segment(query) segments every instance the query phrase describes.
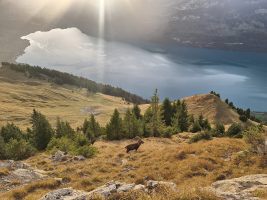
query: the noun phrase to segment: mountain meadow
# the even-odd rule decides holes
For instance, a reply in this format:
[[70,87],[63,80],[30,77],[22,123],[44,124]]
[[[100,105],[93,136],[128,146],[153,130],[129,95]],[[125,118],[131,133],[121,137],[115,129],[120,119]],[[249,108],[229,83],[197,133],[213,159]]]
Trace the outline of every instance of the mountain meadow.
[[97,199],[125,199],[129,200],[140,199],[172,200],[267,199],[267,143],[266,122],[263,117],[249,109],[238,108],[230,99],[222,99],[219,93],[212,91],[208,94],[200,94],[175,100],[166,99],[160,100],[158,90],[151,91],[151,98],[148,100],[117,87],[97,83],[88,79],[49,69],[20,64],[2,63],[0,70],[0,183],[1,199],[50,200],[62,199],[66,200]]

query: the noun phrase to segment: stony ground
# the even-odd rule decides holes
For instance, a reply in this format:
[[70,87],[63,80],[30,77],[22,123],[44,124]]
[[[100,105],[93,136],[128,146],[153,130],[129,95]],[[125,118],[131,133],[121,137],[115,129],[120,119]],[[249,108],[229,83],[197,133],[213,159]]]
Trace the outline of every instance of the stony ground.
[[[239,139],[221,138],[214,139],[210,141],[203,141],[193,144],[188,144],[187,141],[191,134],[184,134],[175,136],[171,139],[155,138],[150,138],[144,139],[145,143],[140,148],[137,152],[126,153],[124,147],[133,141],[129,140],[112,142],[98,141],[95,145],[98,149],[97,155],[90,159],[82,160],[70,158],[60,161],[56,161],[52,159],[50,154],[46,153],[39,154],[25,161],[29,165],[35,169],[42,170],[48,176],[39,180],[35,180],[22,186],[18,182],[10,192],[2,192],[2,198],[9,199],[17,197],[28,200],[39,199],[49,192],[62,188],[72,188],[80,191],[89,192],[113,180],[128,184],[137,184],[146,185],[148,180],[152,180],[170,182],[176,184],[179,191],[179,195],[190,196],[194,195],[197,196],[196,191],[200,191],[200,188],[210,187],[214,182],[224,180],[255,174],[267,174],[266,162],[263,158],[246,151],[248,148],[244,141]],[[266,197],[266,192],[259,190],[252,195]],[[3,172],[1,177],[6,177],[10,172]]]

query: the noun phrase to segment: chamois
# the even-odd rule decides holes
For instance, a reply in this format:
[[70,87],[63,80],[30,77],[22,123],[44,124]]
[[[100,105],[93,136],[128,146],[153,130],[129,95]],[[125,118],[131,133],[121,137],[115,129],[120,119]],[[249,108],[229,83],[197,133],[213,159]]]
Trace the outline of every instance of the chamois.
[[144,143],[140,138],[137,143],[130,144],[125,147],[126,148],[126,152],[129,153],[129,152],[135,150],[136,152],[141,145],[142,144]]

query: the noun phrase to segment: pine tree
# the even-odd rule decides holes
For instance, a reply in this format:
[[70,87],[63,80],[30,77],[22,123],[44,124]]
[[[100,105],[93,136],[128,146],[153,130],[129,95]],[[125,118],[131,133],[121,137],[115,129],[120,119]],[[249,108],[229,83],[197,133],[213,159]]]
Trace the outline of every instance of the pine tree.
[[157,137],[159,137],[161,134],[162,130],[164,126],[162,118],[162,113],[159,105],[159,101],[158,92],[156,88],[154,95],[151,98],[151,103],[150,105],[151,109],[151,113],[152,115],[149,124],[149,128],[152,136]]
[[167,97],[163,102],[162,106],[161,110],[162,109],[163,120],[164,120],[166,126],[171,126],[172,120],[174,114],[173,111],[173,107],[170,100]]
[[132,110],[132,113],[135,115],[136,119],[140,120],[141,119],[142,119],[141,111],[140,107],[136,104],[135,104]]
[[53,130],[50,124],[44,115],[34,109],[33,112],[32,117],[31,115],[32,131],[35,145],[38,150],[42,150],[46,149],[46,148],[54,133],[53,134]]
[[198,120],[195,120],[192,127],[191,132],[194,133],[201,131],[201,127]]
[[120,118],[120,114],[118,110],[116,109],[115,109],[113,114],[111,118],[109,123],[108,123],[106,127],[107,137],[110,140],[118,140],[122,138],[123,126],[122,119]]
[[200,114],[198,120],[200,127],[201,125],[201,129],[204,129],[204,117],[202,113],[201,116]]
[[72,128],[68,122],[62,122],[58,117],[57,121],[55,133],[56,137],[59,138],[64,136],[69,138],[73,138],[75,136],[75,132],[73,128],[72,130]]
[[101,132],[101,127],[100,125],[96,120],[93,114],[90,117],[89,122],[86,118],[83,125],[82,130],[84,134],[91,143],[94,143],[99,136],[100,138]]
[[138,120],[134,114],[128,109],[126,112],[123,122],[124,130],[124,137],[129,138],[133,138],[137,136],[142,136],[143,134],[143,132],[141,120]]
[[188,119],[188,112],[187,107],[185,102],[183,101],[181,105],[181,112],[179,118],[179,122],[181,131],[183,132],[188,131],[189,126]]

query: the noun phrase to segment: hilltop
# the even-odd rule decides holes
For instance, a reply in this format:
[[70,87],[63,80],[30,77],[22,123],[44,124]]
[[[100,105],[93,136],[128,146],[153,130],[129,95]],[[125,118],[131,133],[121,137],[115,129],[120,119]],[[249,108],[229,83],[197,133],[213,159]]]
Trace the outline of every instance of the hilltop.
[[223,123],[225,125],[229,125],[235,123],[241,123],[238,113],[232,109],[231,109],[229,105],[222,101],[218,96],[211,94],[199,94],[201,95],[196,95],[184,98],[183,100],[185,100],[186,104],[187,104],[189,113],[198,116],[202,114],[205,118],[207,118],[213,125],[217,122]]

